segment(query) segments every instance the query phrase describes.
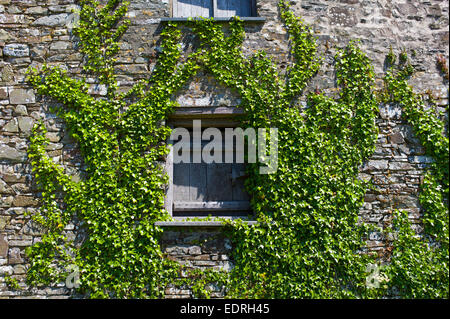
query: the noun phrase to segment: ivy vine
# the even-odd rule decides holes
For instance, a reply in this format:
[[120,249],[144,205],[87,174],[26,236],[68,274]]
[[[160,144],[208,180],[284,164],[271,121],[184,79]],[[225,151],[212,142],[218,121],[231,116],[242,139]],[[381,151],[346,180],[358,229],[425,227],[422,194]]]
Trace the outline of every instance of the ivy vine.
[[449,185],[449,148],[448,125],[448,104],[446,108],[447,114],[436,114],[436,103],[430,94],[426,97],[415,93],[412,87],[408,85],[408,80],[414,71],[406,55],[397,65],[393,59],[384,79],[385,87],[381,95],[381,102],[396,104],[401,106],[404,118],[413,128],[414,132],[426,150],[426,154],[434,160],[428,167],[424,177],[419,198],[423,213],[421,220],[424,228],[423,234],[418,234],[413,230],[407,212],[395,211],[393,225],[386,230],[395,234],[395,239],[392,244],[392,253],[389,264],[385,270],[387,275],[390,279],[389,286],[391,292],[407,298],[448,298],[449,294],[449,220],[448,207]]
[[[128,5],[116,0],[109,1],[103,7],[96,1],[81,1],[80,24],[74,31],[81,41],[81,50],[88,59],[84,65],[85,77],[81,79],[72,79],[63,69],[44,66],[41,70],[32,70],[27,79],[40,94],[49,96],[64,104],[65,108],[56,110],[59,116],[64,119],[71,134],[79,143],[86,167],[86,179],[75,183],[45,153],[46,138],[44,125],[40,124],[35,127],[29,150],[29,155],[37,184],[42,190],[42,210],[32,218],[48,229],[41,242],[31,247],[28,253],[31,263],[28,273],[28,281],[35,284],[57,282],[67,277],[69,265],[76,265],[80,270],[80,291],[93,298],[108,297],[136,297],[161,296],[165,286],[177,273],[176,265],[163,257],[158,240],[162,230],[153,223],[169,218],[163,207],[165,186],[168,180],[158,162],[169,151],[164,143],[170,133],[169,129],[160,125],[174,107],[169,97],[197,70],[194,53],[182,66],[178,65],[181,54],[178,43],[181,32],[172,25],[162,32],[164,54],[160,58],[150,80],[138,82],[127,93],[119,93],[113,70],[120,35],[124,33],[128,24],[121,22]],[[80,220],[88,236],[80,246],[68,240],[64,228],[75,217]],[[108,90],[107,98],[95,98],[88,94],[87,77],[95,77],[99,84],[107,85]],[[62,208],[55,194],[58,190],[64,193]]]
[[[77,183],[46,155],[46,130],[43,122],[35,126],[28,151],[36,181],[41,191],[41,210],[31,217],[47,229],[42,241],[27,249],[31,265],[27,277],[31,284],[49,284],[63,281],[69,273],[70,264],[80,268],[80,292],[94,298],[104,297],[135,298],[162,297],[167,284],[189,285],[197,296],[208,296],[207,283],[225,285],[227,297],[263,298],[356,298],[380,296],[384,289],[369,288],[366,283],[368,265],[376,263],[375,256],[364,252],[368,226],[358,222],[358,215],[368,184],[358,178],[358,169],[374,150],[377,133],[375,122],[378,110],[374,84],[374,73],[369,59],[353,41],[335,56],[337,82],[340,88],[339,96],[333,99],[318,92],[308,94],[307,107],[302,107],[297,100],[320,67],[317,44],[310,27],[292,13],[286,0],[279,1],[280,13],[291,43],[292,62],[284,74],[279,71],[274,61],[262,51],[246,57],[241,48],[245,34],[242,21],[236,18],[228,24],[228,33],[210,19],[190,21],[192,32],[198,37],[200,46],[184,57],[179,44],[182,33],[176,24],[168,23],[161,35],[161,52],[150,78],[137,82],[128,92],[120,93],[114,70],[115,56],[118,52],[120,37],[126,32],[129,22],[123,18],[129,5],[119,0],[110,0],[102,5],[96,0],[81,0],[80,25],[73,30],[80,40],[80,50],[85,56],[83,77],[75,79],[59,68],[44,67],[30,71],[28,80],[39,94],[51,97],[66,106],[56,110],[80,146],[86,167],[86,178]],[[169,153],[165,142],[171,130],[161,124],[177,105],[170,98],[201,68],[241,96],[241,105],[246,115],[242,120],[242,127],[278,128],[278,169],[276,174],[260,175],[258,164],[248,164],[249,177],[246,185],[259,224],[250,226],[240,221],[227,222],[227,232],[234,243],[233,258],[235,266],[231,272],[193,270],[188,278],[180,278],[181,266],[164,257],[158,244],[162,231],[154,222],[170,219],[163,206],[167,179],[159,162]],[[448,153],[437,126],[422,126],[425,111],[415,112],[417,104],[408,104],[408,91],[393,73],[389,73],[386,82],[394,99],[409,106],[408,117],[423,133],[425,145],[436,159],[432,175],[427,176],[428,193],[422,192],[423,203],[430,203],[426,210],[431,212],[425,219],[430,235],[448,252],[448,216],[435,198],[448,198],[448,172],[441,168]],[[87,236],[81,244],[68,239],[65,227],[78,219]],[[88,92],[88,77],[107,87],[106,98],[94,98]],[[390,274],[392,284],[398,283],[401,266],[394,258]],[[416,279],[406,276],[407,280],[413,287]],[[405,242],[400,234],[398,243],[401,248]]]

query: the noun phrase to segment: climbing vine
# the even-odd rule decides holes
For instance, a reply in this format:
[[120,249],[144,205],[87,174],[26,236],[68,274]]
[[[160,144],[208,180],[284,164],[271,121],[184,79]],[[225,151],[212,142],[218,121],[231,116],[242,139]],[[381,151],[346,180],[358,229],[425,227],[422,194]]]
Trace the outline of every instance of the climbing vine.
[[[227,297],[280,298],[338,298],[379,296],[382,290],[369,288],[366,283],[368,265],[375,263],[375,256],[364,252],[368,226],[358,222],[358,215],[368,184],[358,178],[358,169],[374,150],[377,133],[375,122],[378,104],[374,91],[374,73],[369,59],[353,41],[335,55],[337,83],[340,89],[339,96],[333,99],[319,92],[308,93],[306,108],[297,102],[320,65],[316,41],[310,28],[290,11],[286,0],[279,1],[280,13],[290,39],[292,62],[285,72],[280,72],[275,62],[262,51],[247,57],[241,49],[245,34],[242,21],[237,18],[229,23],[227,32],[211,19],[191,21],[190,26],[199,41],[199,47],[185,57],[179,45],[182,34],[178,26],[169,22],[161,34],[161,50],[155,68],[148,79],[139,81],[128,92],[120,93],[114,70],[115,56],[118,52],[120,37],[126,32],[129,22],[124,18],[128,5],[119,0],[110,0],[102,5],[96,0],[81,0],[80,25],[74,30],[80,41],[80,49],[85,57],[82,77],[75,79],[60,68],[44,67],[30,71],[28,80],[41,95],[49,96],[63,104],[56,112],[66,123],[70,133],[79,143],[86,169],[86,178],[76,182],[46,155],[46,129],[43,123],[36,124],[30,142],[29,155],[37,184],[41,191],[41,210],[31,217],[48,230],[41,240],[28,250],[31,265],[27,278],[31,284],[48,284],[64,281],[75,264],[80,274],[80,291],[91,297],[109,297],[130,298],[161,297],[167,284],[190,285],[197,296],[208,296],[207,283],[225,285]],[[164,257],[158,244],[162,231],[154,222],[170,219],[164,208],[164,196],[167,179],[160,163],[169,152],[165,144],[171,130],[161,124],[176,106],[171,97],[201,68],[241,96],[241,106],[245,111],[241,126],[259,128],[278,127],[278,168],[276,174],[261,175],[257,164],[246,165],[249,175],[246,187],[252,198],[251,204],[258,221],[258,225],[249,225],[240,221],[226,222],[226,229],[234,245],[233,259],[235,266],[231,272],[215,271],[193,271],[187,279],[180,276],[181,266]],[[78,222],[86,234],[82,242],[69,240],[66,230],[67,225]],[[105,98],[96,98],[89,94],[89,84],[92,78],[108,89]],[[431,229],[444,228],[441,223],[429,222]],[[443,149],[435,150],[439,162]]]
[[406,212],[395,212],[393,226],[387,230],[397,235],[392,247],[393,249],[390,264],[385,271],[390,279],[389,287],[396,293],[408,298],[448,298],[449,294],[449,223],[448,206],[449,184],[449,148],[448,125],[448,104],[446,114],[436,114],[436,103],[430,95],[425,99],[422,95],[416,94],[408,84],[408,78],[412,75],[413,70],[406,55],[397,65],[392,61],[384,79],[385,83],[384,91],[381,96],[384,103],[392,103],[400,105],[406,121],[410,123],[416,135],[426,150],[426,154],[434,160],[427,169],[421,188],[419,199],[423,212],[422,220],[424,231],[419,237],[412,228]]
[[[84,160],[87,178],[75,184],[45,153],[45,127],[41,124],[35,127],[29,152],[35,178],[42,191],[42,210],[32,218],[48,229],[41,242],[31,247],[28,253],[31,261],[28,278],[31,283],[48,283],[62,280],[67,277],[68,265],[77,265],[80,273],[80,290],[92,297],[134,297],[161,296],[165,285],[176,273],[176,265],[162,256],[158,240],[161,230],[153,223],[169,218],[163,208],[166,177],[158,161],[169,152],[163,142],[167,139],[170,129],[160,125],[174,106],[169,97],[197,70],[193,54],[179,67],[180,54],[178,42],[181,33],[173,26],[167,27],[162,34],[164,53],[150,79],[139,82],[126,93],[119,93],[113,71],[114,55],[117,51],[119,38],[126,29],[127,24],[121,24],[121,19],[126,12],[127,5],[115,0],[108,1],[102,8],[97,1],[81,1],[80,24],[75,30],[81,41],[81,50],[88,58],[84,66],[85,76],[81,79],[73,79],[63,70],[45,66],[40,70],[33,70],[29,75],[28,80],[40,94],[50,96],[66,106],[57,110],[59,116],[64,119],[71,134],[79,143]],[[68,241],[64,229],[74,217],[80,220],[87,235],[81,245]],[[108,86],[107,98],[95,98],[88,94],[87,77],[95,77],[99,84]],[[63,194],[64,209],[54,194],[60,190]]]
[[247,59],[240,50],[243,38],[243,26],[237,22],[230,24],[230,37],[225,37],[219,25],[209,22],[193,25],[193,31],[199,35],[205,53],[200,61],[205,69],[220,81],[238,92],[247,115],[243,122],[243,126],[268,128],[277,127],[279,131],[278,150],[278,169],[276,174],[260,175],[257,165],[250,166],[247,186],[259,224],[253,227],[241,222],[231,223],[230,235],[233,240],[235,266],[228,279],[228,295],[234,297],[278,298],[295,297],[355,297],[365,295],[366,266],[372,257],[356,252],[364,246],[365,227],[356,225],[358,213],[367,186],[357,178],[358,168],[373,150],[377,134],[375,123],[377,105],[373,90],[373,71],[369,60],[359,49],[356,43],[352,43],[336,55],[336,71],[341,92],[337,100],[313,92],[308,99],[309,108],[303,109],[294,102],[321,65],[317,53],[317,45],[310,28],[291,13],[283,0],[280,5],[282,19],[285,23],[291,42],[293,60],[285,75],[279,73],[274,62],[261,51]]

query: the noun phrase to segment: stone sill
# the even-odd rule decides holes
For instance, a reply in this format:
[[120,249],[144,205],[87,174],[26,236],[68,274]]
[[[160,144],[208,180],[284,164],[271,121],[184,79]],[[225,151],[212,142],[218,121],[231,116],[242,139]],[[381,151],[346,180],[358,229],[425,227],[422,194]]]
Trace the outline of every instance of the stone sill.
[[[225,226],[223,222],[221,221],[192,221],[182,220],[180,221],[164,221],[156,222],[155,224],[156,226],[167,227],[221,227]],[[245,221],[243,222],[249,225],[254,225],[258,223],[257,221]]]
[[[193,20],[201,20],[204,18],[184,18],[174,17],[170,17],[168,18],[161,18],[161,22],[190,22]],[[244,22],[264,23],[267,19],[264,17],[240,17],[240,19]],[[231,22],[233,19],[233,17],[215,17],[217,18],[213,18],[213,22]]]

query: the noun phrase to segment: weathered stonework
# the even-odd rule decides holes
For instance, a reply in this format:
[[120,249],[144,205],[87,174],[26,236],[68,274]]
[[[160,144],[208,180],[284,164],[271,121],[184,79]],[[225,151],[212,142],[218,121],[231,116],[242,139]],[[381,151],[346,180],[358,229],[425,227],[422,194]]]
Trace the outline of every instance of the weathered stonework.
[[[31,223],[26,213],[38,208],[38,199],[26,153],[30,131],[35,120],[44,119],[49,132],[47,136],[51,142],[48,147],[49,155],[76,179],[82,178],[82,161],[76,144],[67,133],[63,122],[48,110],[55,103],[37,95],[24,81],[26,70],[46,63],[61,66],[74,76],[80,75],[81,55],[76,51],[75,40],[70,28],[76,18],[71,11],[78,6],[75,0],[0,0],[0,298],[68,298],[72,292],[62,284],[53,287],[31,288],[25,284],[27,262],[24,249],[40,239],[43,230]],[[373,62],[379,82],[385,69],[385,57],[391,47],[398,52],[403,49],[407,51],[417,72],[410,82],[418,93],[429,90],[443,105],[448,102],[448,82],[443,82],[436,65],[436,55],[441,54],[449,58],[448,1],[436,0],[423,1],[353,0],[291,0],[292,10],[312,25],[318,40],[320,53],[324,55],[324,63],[308,89],[313,90],[317,87],[327,94],[336,93],[333,60],[335,52],[353,39],[360,39],[362,48]],[[382,226],[389,220],[394,209],[400,208],[408,211],[416,226],[420,231],[420,207],[418,203],[418,192],[425,167],[430,161],[409,126],[401,117],[401,110],[392,105],[380,106],[380,115],[377,121],[380,132],[375,153],[361,169],[361,178],[374,181],[375,189],[366,194],[365,203],[361,210],[361,220]],[[121,53],[116,66],[122,90],[126,90],[138,79],[146,77],[156,64],[155,56],[160,49],[158,39],[162,28],[161,17],[169,17],[169,0],[131,0],[128,16],[132,23],[121,44]],[[190,229],[180,228],[165,230],[161,243],[163,251],[168,257],[190,267],[231,269],[233,265],[230,259],[231,244],[218,229]],[[289,59],[286,33],[280,20],[276,0],[257,0],[258,15],[267,19],[264,23],[247,23],[243,50],[248,56],[259,50],[265,50],[278,64],[280,69],[285,69]],[[199,73],[173,98],[184,106],[231,106],[239,104],[239,97],[206,74]],[[183,298],[193,296],[188,288],[167,287],[166,294],[168,298]],[[380,234],[373,233],[368,242],[369,248],[383,252],[384,240]],[[20,290],[9,289],[4,281],[6,275],[19,281]],[[92,83],[91,93],[100,96],[105,95],[105,88]],[[71,225],[66,231],[75,234],[79,226]],[[216,287],[213,297],[221,297],[223,292]],[[188,49],[190,39],[188,35],[182,43]]]
[[[219,230],[212,228],[206,228],[198,229],[173,227],[165,231],[161,239],[161,245],[163,253],[171,260],[176,261],[185,266],[186,270],[198,268],[208,268],[228,271],[232,269],[233,264],[229,257],[232,247],[230,240],[225,237]],[[188,287],[180,287],[170,286],[165,290],[166,298],[189,298],[193,297],[192,292]],[[223,296],[223,287],[211,287],[211,297],[219,298]]]

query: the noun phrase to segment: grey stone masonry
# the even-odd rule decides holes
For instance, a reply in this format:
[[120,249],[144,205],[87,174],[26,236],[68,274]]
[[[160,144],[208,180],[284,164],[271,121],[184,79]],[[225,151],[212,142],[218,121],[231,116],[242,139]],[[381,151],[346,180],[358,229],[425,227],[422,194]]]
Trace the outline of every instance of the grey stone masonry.
[[[181,276],[186,276],[189,269],[200,268],[207,268],[230,271],[233,267],[233,263],[229,256],[232,248],[231,241],[224,236],[220,230],[214,227],[205,227],[193,229],[192,227],[170,227],[165,230],[161,239],[161,244],[162,250],[168,259],[178,262],[185,267],[185,272]],[[193,297],[192,293],[188,287],[180,287],[170,286],[165,290],[166,298],[189,298]],[[211,297],[216,298],[223,297],[223,287],[211,287]]]
[[[77,18],[72,11],[78,7],[77,0],[0,0],[0,298],[69,298],[72,293],[63,283],[49,287],[29,287],[26,283],[26,272],[29,266],[25,253],[26,248],[40,240],[43,231],[31,222],[28,214],[39,208],[38,193],[34,184],[27,152],[31,130],[35,122],[42,119],[47,127],[50,141],[47,151],[54,162],[61,164],[74,179],[81,179],[83,162],[76,143],[70,137],[62,120],[49,111],[54,102],[38,95],[25,81],[26,71],[31,67],[39,67],[46,63],[50,66],[59,65],[75,77],[81,73],[81,55],[76,50],[76,40],[71,29]],[[317,88],[329,95],[336,94],[333,54],[351,40],[359,39],[362,48],[373,62],[379,87],[385,70],[385,57],[391,47],[399,54],[403,49],[409,54],[416,71],[410,83],[418,93],[428,91],[443,105],[448,104],[448,82],[443,81],[436,64],[437,55],[449,56],[448,1],[436,0],[421,1],[359,0],[291,0],[292,10],[310,24],[318,41],[320,54],[324,56],[324,63],[306,91]],[[424,171],[430,161],[411,128],[401,116],[401,109],[392,105],[381,105],[377,123],[380,131],[375,152],[360,170],[360,178],[373,181],[375,188],[367,193],[360,215],[362,221],[384,226],[389,220],[393,209],[403,209],[409,212],[417,231],[421,230],[418,194]],[[137,80],[147,77],[155,65],[160,33],[164,24],[160,19],[170,17],[171,0],[131,0],[127,16],[131,21],[131,26],[121,41],[121,50],[116,66],[122,91],[130,88]],[[191,268],[232,269],[231,244],[219,228],[197,227],[166,228],[161,242],[163,252],[167,257]],[[266,51],[283,71],[289,63],[289,44],[277,8],[278,0],[257,0],[257,14],[266,21],[250,21],[245,24],[244,54],[250,55],[260,50]],[[193,107],[237,106],[241,101],[234,91],[224,87],[208,74],[202,71],[194,77],[173,97],[181,106]],[[188,287],[166,287],[167,298],[190,298],[192,294]],[[370,234],[368,247],[383,254],[384,238],[379,234]],[[100,97],[106,95],[106,88],[93,83],[89,92]],[[5,281],[8,276],[18,281],[20,289],[9,288]],[[213,297],[223,297],[223,291],[215,286]],[[188,48],[191,37],[185,36],[182,44]],[[66,230],[73,235],[78,231],[74,225]]]

